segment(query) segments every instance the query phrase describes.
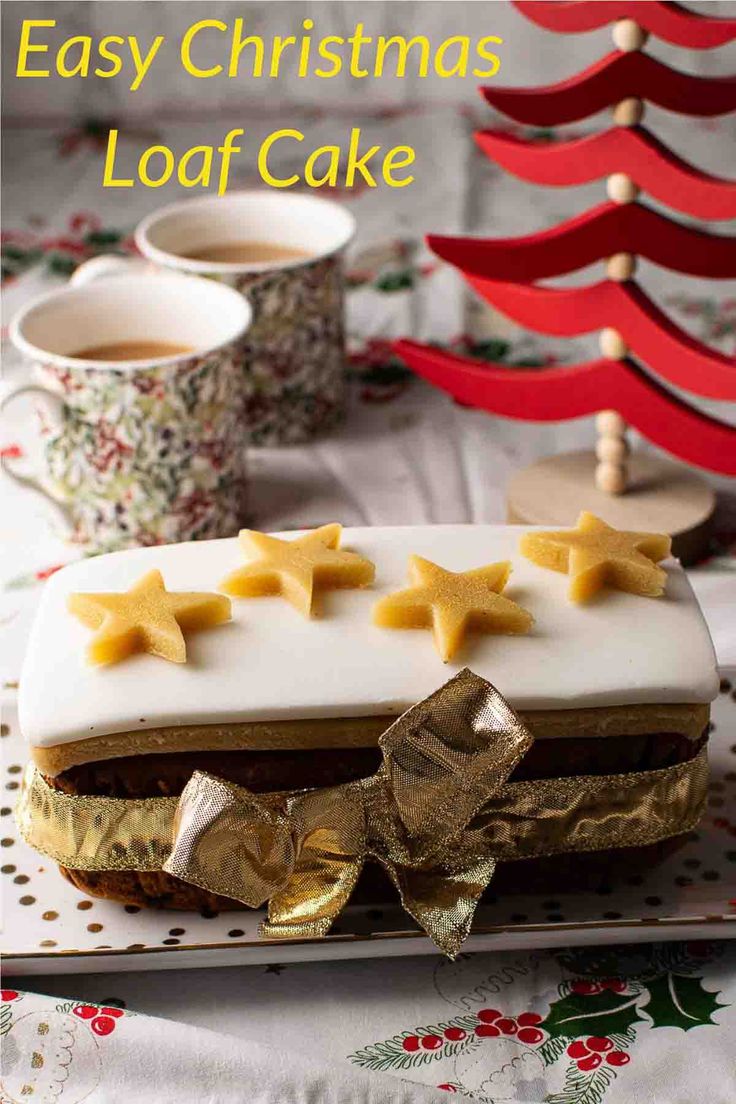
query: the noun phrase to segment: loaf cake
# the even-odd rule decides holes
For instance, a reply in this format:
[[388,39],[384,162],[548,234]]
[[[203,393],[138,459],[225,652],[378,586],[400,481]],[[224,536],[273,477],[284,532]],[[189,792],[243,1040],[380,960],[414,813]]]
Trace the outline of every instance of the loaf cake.
[[[715,658],[706,625],[682,567],[670,558],[660,565],[661,589],[626,592],[620,568],[595,566],[582,601],[571,600],[567,553],[544,557],[524,527],[476,525],[344,529],[331,525],[317,531],[335,555],[302,579],[279,572],[277,559],[269,561],[268,540],[291,544],[310,534],[289,533],[144,548],[86,559],[65,568],[48,581],[27,650],[20,686],[20,721],[35,769],[54,792],[130,800],[178,797],[196,770],[261,794],[335,786],[374,774],[380,763],[379,737],[396,718],[465,666],[494,685],[535,738],[509,782],[615,775],[673,767],[694,760],[707,740],[710,702],[717,693]],[[533,888],[559,883],[592,885],[611,875],[615,858],[623,859],[629,874],[677,844],[682,832],[671,831],[666,839],[604,853],[551,855],[502,863],[492,886]],[[189,909],[243,907],[160,870],[80,869],[62,865],[64,872],[82,891],[130,903]],[[180,622],[186,633],[186,663],[162,659],[170,641],[128,633],[109,600],[104,625],[94,598],[133,592],[143,579],[173,595],[184,591],[194,613]],[[450,588],[469,574],[481,610],[456,604]],[[431,587],[448,597],[449,630],[439,639]],[[367,866],[357,894],[380,895],[385,888]],[[656,553],[643,544],[650,566],[666,550]],[[260,557],[270,571],[247,569]],[[98,662],[90,662],[89,645],[96,640]],[[499,599],[483,603],[483,587]]]

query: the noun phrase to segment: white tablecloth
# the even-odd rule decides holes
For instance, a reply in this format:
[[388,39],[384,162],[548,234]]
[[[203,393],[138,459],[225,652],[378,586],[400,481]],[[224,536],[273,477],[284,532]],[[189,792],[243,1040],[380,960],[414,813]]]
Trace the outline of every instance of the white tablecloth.
[[[736,1096],[736,944],[689,943],[611,950],[600,948],[535,953],[462,956],[455,962],[432,957],[232,969],[38,979],[37,990],[54,996],[14,998],[2,1005],[4,1084],[8,1099],[26,1101],[18,1090],[35,1076],[39,1084],[62,1085],[65,1104],[127,1104],[131,1101],[237,1104],[420,1104],[452,1093],[487,1104],[702,1104],[732,1104]],[[585,1057],[571,1040],[522,1026],[548,1016],[553,1007],[558,1019],[579,1018]],[[121,1018],[97,1009],[105,1035],[96,1035],[94,1020],[79,1017],[79,1004],[125,1005]],[[598,1054],[598,1068],[577,1065]],[[45,1065],[32,1068],[33,1054],[41,1052]],[[590,980],[602,976],[608,989]],[[39,1093],[30,1099],[57,1100]]]

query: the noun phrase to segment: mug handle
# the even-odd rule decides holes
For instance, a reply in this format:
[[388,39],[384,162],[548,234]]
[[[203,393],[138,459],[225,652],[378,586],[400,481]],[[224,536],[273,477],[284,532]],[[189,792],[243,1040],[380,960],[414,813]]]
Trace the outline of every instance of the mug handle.
[[154,271],[154,267],[148,262],[141,258],[120,256],[115,254],[102,254],[85,261],[77,267],[69,279],[71,286],[79,287],[84,286],[98,279],[113,276]]
[[[51,493],[39,478],[31,474],[25,475],[15,470],[6,456],[0,455],[0,468],[6,476],[20,486],[31,489],[53,505],[63,520],[67,533],[70,537],[74,530],[74,525],[71,510],[66,504]],[[15,400],[24,394],[34,394],[42,396],[45,401],[50,401],[56,405],[56,413],[63,405],[63,400],[51,390],[41,385],[22,385],[9,391],[0,398],[0,414]]]

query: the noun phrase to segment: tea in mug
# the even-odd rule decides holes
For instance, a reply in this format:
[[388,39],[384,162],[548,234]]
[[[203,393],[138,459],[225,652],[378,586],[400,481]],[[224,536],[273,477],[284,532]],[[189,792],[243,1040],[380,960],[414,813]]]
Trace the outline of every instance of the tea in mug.
[[191,260],[241,264],[288,262],[307,259],[310,255],[308,251],[295,247],[280,245],[272,242],[255,240],[214,244],[194,250],[183,252],[179,255]]
[[116,342],[86,347],[69,355],[82,360],[92,360],[104,362],[116,362],[158,359],[191,354],[195,351],[192,347],[165,342],[145,341],[133,341]]

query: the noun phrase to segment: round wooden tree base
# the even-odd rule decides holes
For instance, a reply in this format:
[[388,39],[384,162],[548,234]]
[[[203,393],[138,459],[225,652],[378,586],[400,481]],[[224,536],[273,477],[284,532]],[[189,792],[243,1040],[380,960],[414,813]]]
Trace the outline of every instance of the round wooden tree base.
[[593,451],[582,451],[548,457],[515,474],[510,481],[507,490],[508,523],[543,525],[554,529],[573,526],[581,510],[588,510],[616,528],[639,531],[666,532],[673,537],[673,553],[685,564],[692,564],[707,553],[715,505],[715,494],[707,482],[700,476],[682,466],[651,455],[636,453],[629,458],[629,488],[620,496],[607,495],[595,487],[594,474],[597,461]]

